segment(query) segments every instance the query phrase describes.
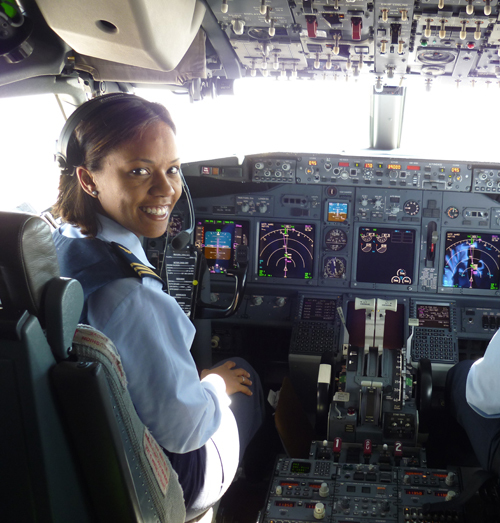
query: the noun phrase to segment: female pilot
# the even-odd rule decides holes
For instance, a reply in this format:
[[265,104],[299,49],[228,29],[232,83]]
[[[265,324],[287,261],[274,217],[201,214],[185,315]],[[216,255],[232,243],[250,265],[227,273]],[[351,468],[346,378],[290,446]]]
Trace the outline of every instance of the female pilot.
[[[194,327],[173,298],[163,292],[161,280],[154,274],[142,248],[140,237],[156,238],[164,234],[172,211],[182,192],[182,178],[175,138],[175,127],[168,112],[164,107],[133,95],[111,94],[87,102],[70,117],[61,135],[63,149],[59,161],[62,173],[55,211],[64,223],[53,235],[63,276],[79,279],[84,289],[85,303],[82,319],[108,336],[118,348],[127,377],[130,395],[140,418],[167,453],[183,487],[188,520],[202,513],[219,499],[232,481],[240,458],[262,421],[263,413],[262,393],[257,375],[245,361],[229,362],[201,373],[201,381],[189,350],[194,336]],[[142,267],[141,277],[130,268],[130,260]]]

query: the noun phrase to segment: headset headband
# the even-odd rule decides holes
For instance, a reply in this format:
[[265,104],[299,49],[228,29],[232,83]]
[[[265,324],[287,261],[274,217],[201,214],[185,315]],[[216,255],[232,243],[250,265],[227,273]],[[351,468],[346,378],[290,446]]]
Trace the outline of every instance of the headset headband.
[[75,166],[68,158],[68,149],[71,139],[76,128],[80,122],[86,119],[104,105],[107,106],[121,101],[127,97],[134,97],[134,99],[141,100],[141,98],[125,93],[110,93],[93,99],[86,102],[76,109],[67,120],[60,134],[57,144],[57,149],[55,155],[55,160],[60,170],[61,174],[68,175],[73,175],[78,162]]

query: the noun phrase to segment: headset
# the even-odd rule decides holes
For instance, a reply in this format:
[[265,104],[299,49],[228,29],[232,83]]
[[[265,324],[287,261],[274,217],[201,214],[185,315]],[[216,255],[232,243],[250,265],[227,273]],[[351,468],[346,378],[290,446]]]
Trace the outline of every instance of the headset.
[[[131,100],[132,99],[141,105],[145,100],[135,95],[124,93],[110,93],[98,97],[84,103],[73,112],[67,120],[61,132],[57,143],[55,155],[55,160],[62,175],[74,176],[76,167],[82,164],[84,160],[82,151],[79,149],[74,132],[79,123],[87,119],[92,115],[100,110],[104,105],[109,106],[117,104],[121,102],[125,99]],[[181,170],[180,173],[183,190],[187,199],[189,211],[189,227],[177,234],[171,241],[172,247],[176,250],[183,250],[188,244],[195,227],[194,206],[190,192]]]

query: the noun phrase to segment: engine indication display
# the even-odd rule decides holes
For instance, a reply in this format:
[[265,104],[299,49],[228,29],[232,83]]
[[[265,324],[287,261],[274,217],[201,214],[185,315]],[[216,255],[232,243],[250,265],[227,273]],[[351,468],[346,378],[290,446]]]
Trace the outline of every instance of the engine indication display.
[[415,247],[415,231],[411,229],[396,229],[376,227],[359,227],[356,278],[358,282],[404,285],[411,285],[414,279]]
[[443,287],[478,289],[493,290],[499,290],[500,264],[500,235],[480,233],[454,232],[449,231],[446,235],[445,252],[445,259],[443,275]]
[[279,223],[261,222],[259,230],[258,275],[265,277],[308,279],[313,278],[314,242],[314,224],[301,224]]
[[347,243],[347,235],[345,231],[341,229],[332,229],[327,231],[325,237],[325,245],[328,250],[334,251],[338,251],[342,250],[346,247]]

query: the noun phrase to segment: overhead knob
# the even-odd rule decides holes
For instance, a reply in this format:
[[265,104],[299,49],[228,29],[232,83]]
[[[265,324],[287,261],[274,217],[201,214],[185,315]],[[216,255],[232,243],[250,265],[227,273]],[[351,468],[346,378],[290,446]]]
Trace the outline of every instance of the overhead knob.
[[488,16],[491,14],[492,8],[491,10],[490,0],[483,0],[485,1],[484,12],[485,15]]
[[404,41],[402,40],[401,39],[398,43],[398,54],[402,55],[403,53],[404,55]]
[[380,50],[381,54],[385,54],[387,51],[387,40],[381,40],[381,48]]
[[319,69],[320,67],[320,57],[319,53],[316,53],[315,57],[314,66],[315,69]]
[[237,35],[241,35],[244,33],[245,21],[241,19],[233,19],[231,23],[232,23],[234,33]]
[[[266,213],[268,209],[267,204],[263,203],[261,203],[259,207],[259,212],[262,213]],[[286,76],[286,71],[284,71],[285,73]]]
[[349,508],[350,504],[350,499],[348,497],[344,497],[341,501],[341,508],[345,510]]
[[241,204],[241,212],[247,213],[249,211],[250,207],[248,203],[246,202],[245,202]]
[[367,206],[368,204],[368,200],[367,198],[363,198],[361,201],[361,205],[363,206]]
[[225,14],[226,13],[228,12],[228,0],[222,0],[221,8],[221,12]]
[[280,308],[284,306],[286,303],[286,298],[284,297],[277,297],[275,301],[275,303],[276,307]]
[[472,15],[474,12],[473,0],[467,0],[466,12],[468,15]]
[[327,58],[327,63],[326,61],[325,67],[327,70],[331,70],[332,66],[332,58],[330,53]]
[[387,22],[388,18],[388,9],[383,9],[381,10],[382,14],[382,20],[383,22]]
[[445,4],[444,0],[439,0],[438,4],[438,8],[441,9],[443,9]]
[[278,53],[275,53],[274,55],[273,64],[273,68],[274,70],[278,70],[280,66],[279,61],[279,57]]
[[260,13],[260,14],[264,15],[265,13],[266,15],[267,7],[265,4],[265,0],[261,0]]
[[281,496],[282,494],[282,487],[281,485],[277,485],[275,490],[276,494],[276,495]]
[[401,20],[403,21],[407,21],[408,17],[408,11],[405,9],[400,11],[401,15]]

